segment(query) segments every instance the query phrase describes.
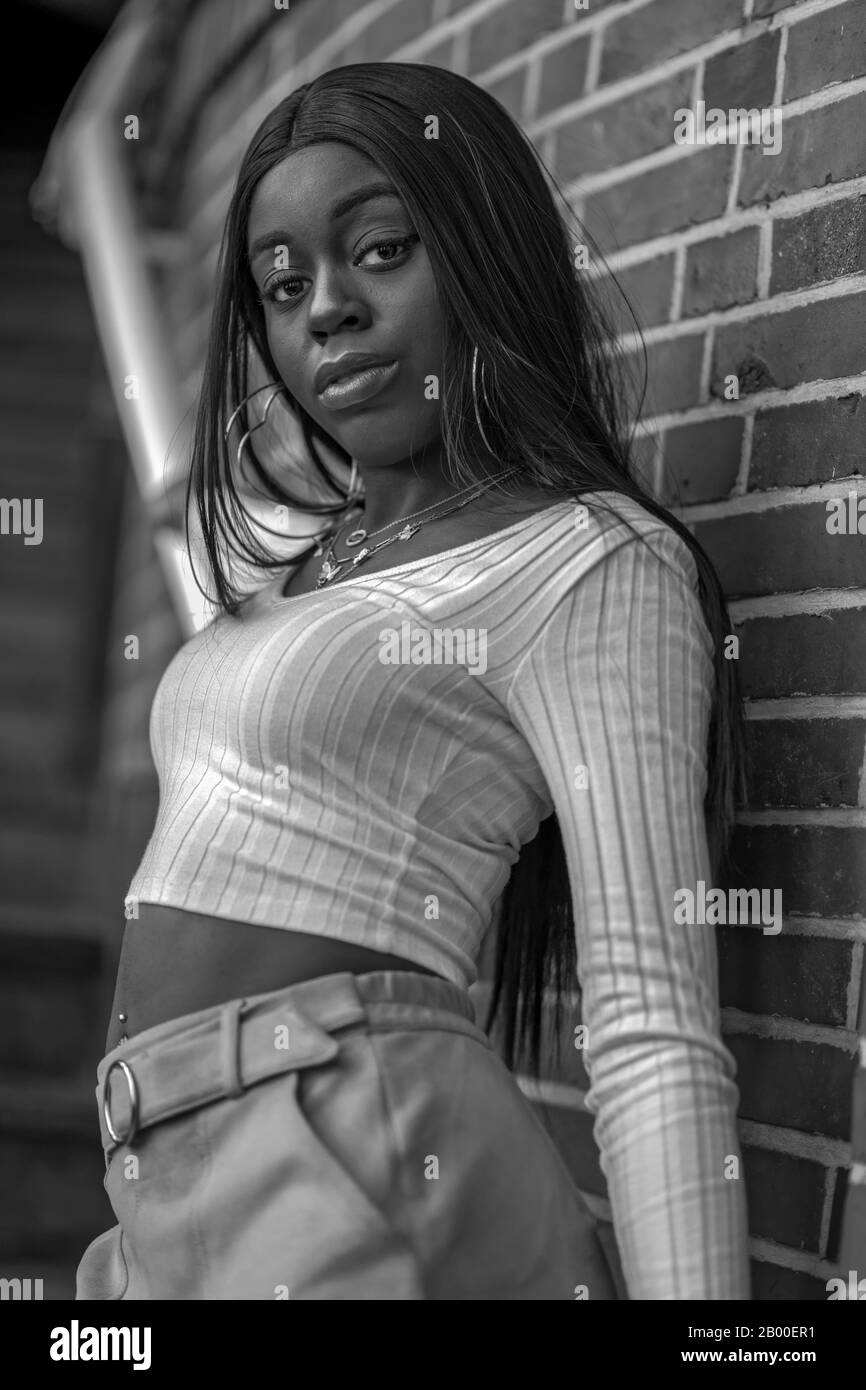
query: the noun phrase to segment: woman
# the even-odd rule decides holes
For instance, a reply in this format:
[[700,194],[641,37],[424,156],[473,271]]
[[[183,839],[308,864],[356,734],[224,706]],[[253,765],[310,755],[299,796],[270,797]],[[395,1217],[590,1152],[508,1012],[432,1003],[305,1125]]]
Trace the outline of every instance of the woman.
[[[372,62],[331,70],[287,97],[261,124],[244,157],[227,219],[190,476],[220,613],[173,658],[155,699],[150,732],[162,790],[157,824],[132,885],[112,1022],[97,1083],[109,1197],[119,1223],[89,1246],[78,1270],[78,1298],[604,1299],[618,1296],[595,1227],[559,1154],[513,1077],[524,1050],[539,1075],[544,1001],[555,996],[553,1044],[582,1046],[628,1296],[639,1299],[727,1299],[748,1297],[745,1204],[737,1164],[735,1063],[720,1040],[713,928],[674,925],[674,894],[721,864],[741,777],[741,728],[735,681],[721,650],[729,624],[717,578],[699,544],[633,480],[608,323],[574,260],[567,230],[533,148],[499,103],[463,77],[430,66]],[[238,484],[244,476],[271,505],[326,518],[308,549],[288,565]],[[483,1031],[469,996],[483,942],[496,939],[495,985]],[[273,574],[244,595],[230,570],[233,557]],[[487,1043],[504,1005],[504,1062]],[[293,430],[303,459],[273,464]],[[352,468],[348,488],[322,460]]]

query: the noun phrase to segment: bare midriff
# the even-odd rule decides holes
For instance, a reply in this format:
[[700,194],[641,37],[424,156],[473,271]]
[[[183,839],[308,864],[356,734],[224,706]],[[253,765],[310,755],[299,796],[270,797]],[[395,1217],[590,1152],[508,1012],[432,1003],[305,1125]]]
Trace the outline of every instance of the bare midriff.
[[357,974],[380,970],[408,970],[431,976],[437,973],[398,956],[383,954],[354,944],[301,931],[280,929],[213,917],[159,905],[139,903],[139,917],[125,922],[114,1000],[106,1041],[106,1052],[115,1048],[124,1034],[129,1038],[157,1024],[231,1000],[280,989],[317,976],[346,971]]

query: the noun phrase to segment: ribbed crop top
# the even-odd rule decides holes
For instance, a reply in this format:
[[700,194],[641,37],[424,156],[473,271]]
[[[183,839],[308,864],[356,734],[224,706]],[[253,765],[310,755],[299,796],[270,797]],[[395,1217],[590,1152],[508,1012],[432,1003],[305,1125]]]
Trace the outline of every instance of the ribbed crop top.
[[720,1039],[714,928],[674,926],[674,892],[711,877],[703,814],[713,649],[697,598],[695,561],[683,540],[639,504],[614,493],[598,493],[650,541],[648,546],[600,508],[562,500],[476,541],[302,595],[283,597],[284,570],[247,599],[236,616],[221,615],[176,652],[155,694],[149,733],[161,791],[156,824],[128,892],[130,898],[281,929],[318,933],[407,958],[467,987],[475,981],[481,943],[520,851],[555,810],[566,853],[574,907],[589,1094],[631,1298],[747,1298],[748,1279],[741,1184],[724,1179],[725,1157],[737,1153],[735,1063]]

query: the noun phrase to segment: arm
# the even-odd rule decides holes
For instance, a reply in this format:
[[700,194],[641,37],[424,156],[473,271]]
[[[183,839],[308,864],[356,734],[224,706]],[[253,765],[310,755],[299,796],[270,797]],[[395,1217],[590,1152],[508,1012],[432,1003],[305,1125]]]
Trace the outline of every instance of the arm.
[[[548,780],[566,851],[573,902],[587,1047],[588,1095],[626,1281],[631,1299],[749,1299],[749,1278],[744,1183],[725,1175],[727,1155],[737,1156],[735,1062],[720,1038],[714,927],[674,925],[674,890],[711,880],[703,807],[712,670],[711,643],[692,584],[693,562],[685,544],[664,526],[646,544],[630,538],[569,588],[533,640],[511,682],[508,707]],[[574,784],[577,766],[586,768],[584,789]]]

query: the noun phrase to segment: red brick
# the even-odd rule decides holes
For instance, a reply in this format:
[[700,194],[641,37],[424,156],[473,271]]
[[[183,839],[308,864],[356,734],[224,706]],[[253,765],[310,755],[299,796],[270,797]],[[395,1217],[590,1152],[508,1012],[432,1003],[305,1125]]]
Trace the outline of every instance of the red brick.
[[788,697],[805,694],[824,695],[866,692],[866,609],[837,609],[821,614],[799,614],[777,618],[762,617],[749,619],[737,627],[741,642],[738,672],[744,697],[755,699]]
[[737,232],[695,243],[688,247],[683,292],[682,317],[723,309],[755,299],[759,233],[756,227],[746,227]]
[[416,61],[424,65],[446,68],[453,71],[455,66],[453,59],[454,47],[454,37],[450,36],[431,47],[424,50]]
[[685,505],[696,502],[721,499],[729,494],[738,475],[744,420],[742,416],[729,416],[667,430],[665,440],[665,463],[664,496],[667,505]]
[[734,837],[734,851],[737,876],[736,887],[764,887],[781,889],[784,915],[854,916],[866,914],[866,833],[857,827],[783,825],[738,825]]
[[829,535],[826,530],[827,512],[824,504],[801,505],[699,522],[692,529],[710,554],[720,576],[725,593],[732,597],[744,597],[828,587],[861,587],[863,580],[864,538],[856,535]]
[[828,720],[755,720],[749,726],[753,771],[749,804],[756,806],[825,807],[857,806],[858,802],[859,770],[863,762],[865,726],[863,720]]
[[833,939],[792,935],[783,932],[777,936],[765,937],[760,930],[726,926],[717,928],[720,992],[722,1005],[750,1013],[788,1017],[828,1026],[845,1027],[847,1022],[847,992],[852,969],[852,943]]
[[733,161],[733,147],[721,145],[697,150],[672,163],[633,177],[588,197],[583,220],[588,230],[605,252],[622,248],[720,216],[725,209],[728,183]]
[[686,52],[718,34],[739,24],[742,10],[741,0],[715,0],[712,5],[684,4],[682,0],[657,0],[653,4],[615,20],[604,31],[600,78],[601,84],[615,81],[642,71],[663,60]]
[[594,112],[571,121],[557,129],[555,157],[561,180],[567,183],[586,174],[618,166],[670,145],[673,139],[674,112],[689,101],[693,76],[688,72],[676,73],[664,81]]
[[788,102],[832,83],[850,80],[866,73],[866,10],[860,0],[812,16],[789,29],[785,69],[784,101]]
[[[276,25],[271,31],[266,44],[267,62],[263,78],[262,91],[267,90],[277,81],[282,81],[290,73],[300,46],[304,56],[311,51],[311,39],[307,36],[309,30],[301,37],[300,13],[285,23]],[[306,4],[303,8],[303,19],[306,26],[317,21],[323,23],[322,7]],[[332,10],[338,12],[344,5],[344,0],[339,0]],[[329,32],[333,32],[336,26],[332,18]]]
[[715,106],[724,109],[739,108],[771,107],[773,102],[776,66],[781,34],[777,31],[765,33],[750,41],[724,51],[706,62],[702,95],[708,109]]
[[866,171],[866,145],[862,133],[866,120],[866,92],[798,116],[783,117],[781,124],[781,149],[777,155],[763,154],[760,147],[744,147],[738,203],[741,207],[774,200],[782,196],[860,176]]
[[530,6],[523,0],[513,0],[497,9],[474,25],[470,31],[468,73],[472,75],[522,51],[537,39],[562,27],[563,17],[563,0],[534,0]]
[[411,0],[411,3],[404,3],[391,6],[382,16],[366,25],[352,40],[352,62],[370,62],[387,60],[402,47],[429,32],[432,26],[432,0]]
[[844,1139],[848,1138],[851,1116],[850,1097],[854,1058],[845,1049],[831,1045],[758,1037],[747,1033],[726,1034],[723,1028],[723,1038],[737,1064],[737,1081],[740,1091],[739,1117],[788,1128]]
[[[647,391],[641,411],[641,418],[647,418],[657,414],[686,409],[699,401],[700,371],[703,342],[703,334],[692,334],[668,341],[647,345]],[[634,377],[643,372],[643,353],[630,353],[627,358]],[[633,412],[637,403],[632,389],[630,407]]]
[[749,1219],[749,1230],[752,1235],[768,1238],[790,1247],[819,1253],[821,1220],[823,1211],[826,1170],[819,1163],[791,1155],[744,1146],[742,1151]]
[[834,298],[720,327],[716,333],[710,386],[711,394],[722,397],[725,387],[724,378],[730,374],[738,375],[740,396],[774,387],[790,387],[808,381],[858,374],[866,369],[866,342],[862,330],[866,306],[866,292]]
[[758,412],[755,419],[748,484],[749,490],[808,484],[863,474],[866,463],[866,398],[858,394],[845,397],[798,403],[786,407]]
[[634,317],[613,284],[610,276],[606,276],[597,284],[612,320],[614,331],[619,334],[636,332],[635,318],[642,329],[668,321],[672,294],[674,257],[668,254],[615,272],[615,279],[630,303]]
[[808,212],[799,217],[781,219],[775,222],[773,230],[772,275],[770,289],[772,295],[866,271],[866,195],[856,199],[836,201]]
[[[296,35],[296,52],[299,58],[305,56],[336,33],[344,22],[357,14],[357,0],[328,0],[328,4],[312,3],[303,3],[291,6],[291,15],[285,16]],[[397,20],[396,10],[407,9],[418,15],[432,15],[431,0],[413,0],[410,5],[392,7],[391,14]]]
[[632,442],[631,454],[636,474],[643,482],[650,492],[654,492],[654,470],[658,447],[658,437],[654,434],[638,433]]
[[541,70],[537,114],[541,115],[575,100],[582,94],[585,84],[590,41],[587,35],[579,35],[543,57]]
[[524,96],[526,84],[527,68],[523,66],[512,71],[493,82],[486,85],[487,92],[500,102],[519,123],[522,119]]

